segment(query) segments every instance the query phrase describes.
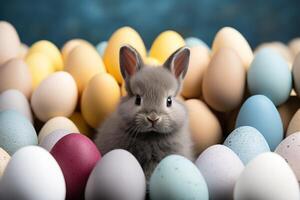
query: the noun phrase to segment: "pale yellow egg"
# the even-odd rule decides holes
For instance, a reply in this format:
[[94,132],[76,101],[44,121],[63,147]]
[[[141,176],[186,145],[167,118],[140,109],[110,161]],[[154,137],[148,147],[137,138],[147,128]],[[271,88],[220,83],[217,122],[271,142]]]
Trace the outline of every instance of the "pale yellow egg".
[[103,59],[108,72],[114,76],[118,83],[122,83],[122,79],[123,79],[121,75],[119,63],[119,53],[120,47],[126,44],[128,44],[135,48],[140,54],[142,58],[146,57],[146,49],[143,41],[139,34],[133,29],[129,27],[122,27],[114,32],[110,38],[108,42],[107,46],[104,52]]
[[74,39],[67,41],[63,46],[61,50],[62,57],[63,59],[63,61],[65,64],[67,60],[70,53],[76,46],[81,45],[87,45],[92,47],[92,43],[91,45],[88,41],[81,39]]
[[151,57],[148,57],[144,58],[144,63],[147,65],[152,67],[161,66],[162,62],[161,64],[157,59]]
[[83,92],[81,99],[81,111],[84,118],[89,125],[96,128],[103,122],[106,117],[114,111],[119,101],[120,97],[120,88],[117,82],[112,75],[105,73],[101,73],[94,76],[89,82],[87,86]]

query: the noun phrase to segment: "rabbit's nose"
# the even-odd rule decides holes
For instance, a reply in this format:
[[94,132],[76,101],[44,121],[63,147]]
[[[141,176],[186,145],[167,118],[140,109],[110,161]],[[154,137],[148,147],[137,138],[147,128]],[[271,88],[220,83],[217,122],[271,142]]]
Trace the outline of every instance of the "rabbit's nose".
[[151,122],[152,124],[156,123],[159,119],[159,116],[157,114],[152,112],[152,114],[151,112],[148,116],[147,114],[147,120]]

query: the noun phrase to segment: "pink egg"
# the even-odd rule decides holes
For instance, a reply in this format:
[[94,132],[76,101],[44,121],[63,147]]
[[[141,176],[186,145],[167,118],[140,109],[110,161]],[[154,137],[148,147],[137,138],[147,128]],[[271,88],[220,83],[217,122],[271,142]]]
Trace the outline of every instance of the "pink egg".
[[90,174],[99,159],[101,159],[101,155],[96,146],[89,138],[81,134],[72,133],[65,136],[60,139],[53,147],[51,153],[58,163],[62,170],[66,182],[67,190],[67,199],[75,200],[84,198],[84,192],[87,181]]

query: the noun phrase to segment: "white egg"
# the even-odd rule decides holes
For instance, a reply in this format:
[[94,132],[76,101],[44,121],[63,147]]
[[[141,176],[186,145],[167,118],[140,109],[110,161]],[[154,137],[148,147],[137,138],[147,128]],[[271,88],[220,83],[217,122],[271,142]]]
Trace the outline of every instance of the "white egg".
[[45,149],[50,152],[53,146],[63,137],[67,135],[72,133],[73,132],[68,130],[62,129],[57,129],[59,130],[55,130],[48,134],[44,139],[39,145]]

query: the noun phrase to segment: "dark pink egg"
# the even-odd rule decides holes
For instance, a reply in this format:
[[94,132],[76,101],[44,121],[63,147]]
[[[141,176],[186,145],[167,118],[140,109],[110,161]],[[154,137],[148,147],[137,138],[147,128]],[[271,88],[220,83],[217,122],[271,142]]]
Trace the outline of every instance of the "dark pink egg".
[[67,194],[67,199],[71,199],[73,200],[80,199],[84,199],[84,193],[86,184],[89,176],[94,167],[99,159],[101,159],[101,155],[96,146],[89,138],[81,134],[72,133],[65,136],[60,139],[52,148],[51,153],[58,163],[62,170],[66,182]]

